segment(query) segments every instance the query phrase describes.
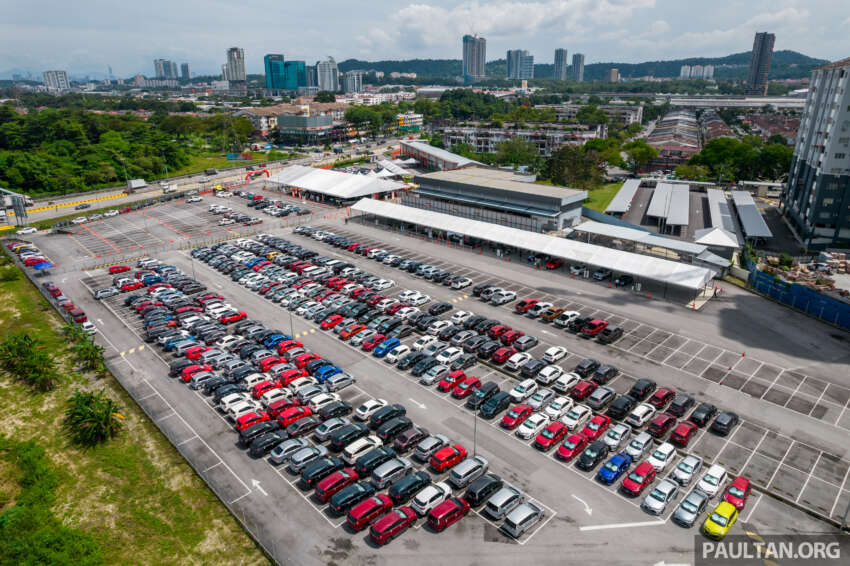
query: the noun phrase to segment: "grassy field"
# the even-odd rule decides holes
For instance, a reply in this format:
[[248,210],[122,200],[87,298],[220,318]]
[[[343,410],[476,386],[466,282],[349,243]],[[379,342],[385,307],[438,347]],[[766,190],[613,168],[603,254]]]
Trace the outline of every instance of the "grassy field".
[[[78,531],[94,541],[104,564],[265,564],[269,562],[226,509],[122,388],[112,376],[99,379],[76,372],[65,341],[58,331],[63,323],[47,302],[23,276],[17,280],[0,283],[0,323],[4,328],[28,333],[40,339],[59,361],[63,379],[57,389],[41,395],[7,375],[0,374],[0,435],[16,442],[33,441],[45,450],[48,466],[56,476],[55,497],[50,510],[63,526]],[[84,450],[71,446],[61,427],[64,404],[74,389],[103,390],[120,404],[126,417],[124,430],[119,437],[93,449]],[[23,497],[21,472],[9,462],[0,458],[0,515],[13,508],[19,496]],[[0,564],[12,563],[0,553]]]
[[594,189],[588,191],[588,198],[584,205],[589,208],[603,213],[607,207],[619,190],[623,183],[609,183],[601,186],[601,187]]
[[226,159],[226,157],[218,155],[212,156],[201,156],[191,155],[189,164],[177,170],[169,170],[169,176],[171,177],[196,173],[201,173],[206,169],[212,168],[220,170],[248,165],[266,161],[266,156],[264,155],[260,158],[249,161],[231,161]]

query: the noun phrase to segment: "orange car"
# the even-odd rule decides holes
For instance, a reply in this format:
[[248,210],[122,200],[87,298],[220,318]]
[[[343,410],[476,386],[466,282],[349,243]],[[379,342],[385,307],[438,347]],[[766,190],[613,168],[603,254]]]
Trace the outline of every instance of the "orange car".
[[358,333],[366,329],[368,327],[364,324],[353,324],[342,330],[339,334],[339,339],[343,340],[347,340],[349,339]]

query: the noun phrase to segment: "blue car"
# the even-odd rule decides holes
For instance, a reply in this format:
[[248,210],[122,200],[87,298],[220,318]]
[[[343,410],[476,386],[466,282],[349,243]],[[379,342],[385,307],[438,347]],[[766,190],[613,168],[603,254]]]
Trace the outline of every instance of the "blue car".
[[372,353],[375,357],[381,358],[385,357],[388,353],[401,344],[401,341],[396,337],[386,339],[377,345],[374,349]]
[[323,383],[327,380],[334,375],[341,373],[342,369],[337,366],[329,364],[330,365],[325,365],[316,370],[313,376],[319,383]]
[[629,454],[622,452],[612,457],[601,467],[596,476],[597,480],[607,485],[611,485],[616,481],[628,470],[632,463],[633,459]]
[[268,348],[273,348],[283,341],[289,340],[292,338],[288,335],[284,334],[275,334],[263,340],[263,344]]

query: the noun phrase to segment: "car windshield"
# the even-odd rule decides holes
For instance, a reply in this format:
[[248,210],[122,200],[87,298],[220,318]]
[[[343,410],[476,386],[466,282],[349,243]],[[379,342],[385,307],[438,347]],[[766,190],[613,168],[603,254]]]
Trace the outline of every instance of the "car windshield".
[[717,513],[712,513],[711,518],[712,521],[717,524],[725,527],[727,523],[727,518]]
[[541,401],[545,398],[545,394],[538,392],[533,395],[532,399],[536,401]]
[[679,469],[683,471],[688,473],[692,473],[693,471],[693,466],[690,465],[684,461],[677,465]]
[[586,455],[590,458],[595,458],[599,452],[595,449],[589,448],[585,450],[584,455]]
[[744,491],[741,489],[735,486],[731,486],[728,491],[730,495],[731,495],[738,498],[743,498],[744,496]]
[[629,479],[634,482],[640,484],[644,481],[645,477],[641,475],[634,472],[633,472],[628,475]]
[[589,429],[594,431],[598,431],[601,425],[594,421],[592,421],[587,424],[587,426]]
[[662,451],[658,450],[656,450],[653,454],[653,458],[660,461],[666,461],[668,455]]
[[657,489],[654,489],[650,494],[651,497],[656,500],[660,502],[664,502],[666,498],[665,497],[664,493]]
[[569,419],[576,420],[580,417],[579,413],[573,410],[572,410],[568,412],[567,416]]
[[548,429],[546,429],[542,432],[542,436],[547,439],[553,439],[556,433]]
[[522,385],[518,385],[515,387],[515,391],[519,393],[523,393],[526,391],[526,387]]
[[621,435],[618,431],[614,430],[610,430],[607,434],[607,436],[613,440],[619,440],[619,439]]
[[612,472],[617,472],[618,470],[618,466],[612,462],[607,462],[604,467],[608,470]]
[[629,446],[634,449],[640,451],[643,449],[643,443],[637,440],[635,440],[631,442]]
[[[479,389],[474,394],[475,397],[478,398],[483,398],[486,394],[486,392]],[[462,387],[465,387],[465,385],[462,385]]]
[[471,384],[471,382],[463,382],[458,385],[459,389],[464,390],[468,388]]
[[574,450],[576,448],[577,444],[569,440],[565,440],[563,444],[564,447],[570,450]]
[[697,506],[687,499],[686,499],[681,503],[681,507],[685,510],[691,513],[696,513],[699,511],[698,510]]
[[709,474],[706,474],[703,479],[705,482],[711,485],[716,486],[718,485],[718,478],[713,476]]

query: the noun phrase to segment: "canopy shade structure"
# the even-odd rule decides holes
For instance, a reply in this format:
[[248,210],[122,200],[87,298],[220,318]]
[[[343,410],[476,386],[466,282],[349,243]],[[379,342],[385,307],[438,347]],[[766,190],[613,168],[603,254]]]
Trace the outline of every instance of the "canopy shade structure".
[[744,234],[748,238],[771,238],[773,236],[751,195],[748,191],[732,191],[732,197]]
[[689,187],[686,185],[676,185],[665,183],[658,183],[655,189],[647,212],[648,216],[665,219],[667,225],[677,225],[684,226],[688,224],[689,216]]
[[706,268],[680,263],[645,255],[632,253],[509,227],[396,204],[372,199],[362,199],[353,205],[351,209],[364,213],[456,234],[484,240],[503,245],[563,259],[572,264],[585,264],[592,267],[608,269],[616,272],[697,292],[715,276],[715,272]]
[[632,202],[641,183],[641,179],[628,179],[623,184],[618,192],[609,204],[605,211],[606,213],[623,214],[628,211]]
[[296,188],[341,199],[352,199],[365,196],[401,190],[405,185],[401,183],[387,180],[379,177],[347,173],[298,165],[293,165],[270,177],[267,182],[273,184]]
[[665,237],[650,232],[592,221],[587,221],[573,228],[574,231],[594,234],[616,239],[639,243],[648,246],[664,248],[693,255],[698,255],[706,250],[706,246]]
[[711,247],[736,248],[740,247],[737,237],[733,234],[719,227],[712,227],[695,231],[694,235],[696,244],[700,244]]

